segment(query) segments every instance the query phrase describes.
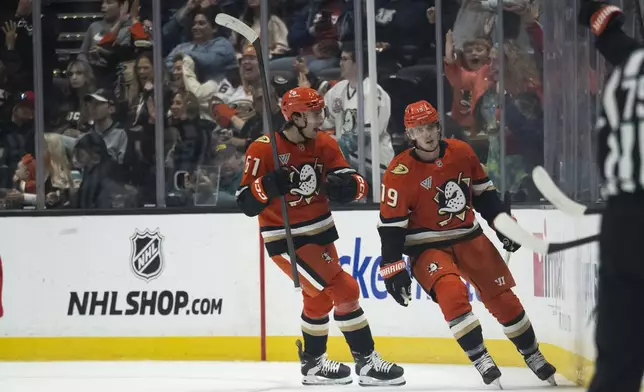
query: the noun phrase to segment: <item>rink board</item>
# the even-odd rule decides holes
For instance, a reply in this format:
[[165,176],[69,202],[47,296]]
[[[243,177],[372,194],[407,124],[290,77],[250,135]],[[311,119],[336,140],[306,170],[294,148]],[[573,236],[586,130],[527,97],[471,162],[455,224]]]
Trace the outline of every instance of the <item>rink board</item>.
[[[4,218],[0,223],[3,240],[0,251],[4,267],[4,317],[0,319],[0,360],[99,360],[122,359],[192,360],[297,360],[294,342],[300,333],[301,299],[286,276],[275,267],[260,247],[257,222],[240,214],[207,214],[199,215],[155,215],[145,216]],[[412,304],[404,309],[388,297],[382,280],[377,273],[381,245],[376,228],[378,211],[345,211],[333,213],[341,239],[336,242],[342,266],[357,279],[361,293],[361,302],[374,333],[378,350],[398,362],[467,363],[466,357],[454,341],[437,305],[414,283]],[[562,373],[573,381],[587,378],[576,373],[582,364],[589,367],[593,353],[591,316],[596,288],[597,244],[545,258],[523,248],[512,255],[510,266],[518,286],[514,289],[527,310],[543,348]],[[600,221],[595,216],[574,220],[552,210],[514,210],[514,215],[523,227],[554,242],[597,233]],[[504,336],[500,325],[488,314],[473,289],[469,288],[474,311],[481,321],[488,346],[498,362],[506,366],[523,366],[522,360]],[[328,351],[342,360],[352,359],[338,329],[332,325]],[[500,247],[494,233],[484,225],[487,234]]]

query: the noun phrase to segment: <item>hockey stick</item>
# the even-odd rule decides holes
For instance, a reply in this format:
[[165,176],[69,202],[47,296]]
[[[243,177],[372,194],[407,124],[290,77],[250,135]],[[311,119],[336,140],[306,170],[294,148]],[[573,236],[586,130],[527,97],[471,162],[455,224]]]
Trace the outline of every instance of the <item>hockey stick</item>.
[[[504,198],[503,200],[506,211],[510,214],[511,214],[511,195],[510,191],[506,191],[504,194]],[[509,264],[511,260],[512,253],[511,252],[506,250],[505,252],[504,259],[506,265],[510,265]]]
[[566,196],[554,182],[542,166],[537,166],[533,169],[532,178],[534,183],[537,188],[548,201],[558,209],[569,215],[578,216],[597,214],[601,214],[604,210],[603,207],[588,207],[582,204],[576,202]]
[[[253,29],[240,20],[225,13],[218,13],[215,18],[215,22],[219,25],[231,29],[242,36],[251,43],[256,52],[259,65],[259,71],[264,93],[263,105],[264,113],[268,118],[269,130],[275,170],[280,170],[280,165],[277,148],[275,130],[272,123],[271,113],[273,113],[269,97],[269,93],[268,76],[265,71],[260,39]],[[294,246],[288,214],[286,198],[281,196],[281,201],[282,213],[289,257],[290,257],[292,277],[294,285],[296,289],[301,289],[297,267],[297,258]]]
[[497,216],[494,221],[494,227],[513,241],[522,245],[541,254],[550,254],[555,253],[597,241],[599,238],[599,234],[597,234],[571,241],[558,243],[552,243],[537,237],[528,232],[524,229],[513,219],[507,213],[502,213]]

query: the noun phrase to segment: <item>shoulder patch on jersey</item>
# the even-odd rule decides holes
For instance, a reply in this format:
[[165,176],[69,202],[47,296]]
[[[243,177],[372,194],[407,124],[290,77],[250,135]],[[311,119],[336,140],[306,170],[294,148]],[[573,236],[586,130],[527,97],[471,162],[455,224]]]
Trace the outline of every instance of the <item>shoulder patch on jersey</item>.
[[256,142],[265,143],[270,143],[270,139],[267,135],[263,135],[256,139]]
[[403,175],[409,173],[409,171],[408,167],[403,164],[399,163],[391,171],[391,173],[399,175]]

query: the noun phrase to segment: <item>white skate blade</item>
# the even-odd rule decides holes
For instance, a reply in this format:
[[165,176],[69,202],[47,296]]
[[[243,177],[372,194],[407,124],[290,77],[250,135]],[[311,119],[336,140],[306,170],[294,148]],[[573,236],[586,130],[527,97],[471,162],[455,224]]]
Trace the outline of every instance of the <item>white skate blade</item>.
[[307,386],[316,385],[344,385],[351,384],[353,380],[351,375],[343,378],[334,379],[328,378],[312,375],[306,375],[308,376],[303,376],[302,380],[302,384]]
[[491,382],[491,385],[495,385],[496,386],[501,390],[503,390],[504,389],[500,381],[500,377]]
[[382,380],[367,376],[359,376],[359,386],[369,387],[374,386],[374,387],[383,386],[402,386],[406,384],[406,381],[403,376],[394,379],[388,380]]
[[558,386],[557,381],[556,383],[555,376],[553,375],[547,379],[548,383],[552,386]]

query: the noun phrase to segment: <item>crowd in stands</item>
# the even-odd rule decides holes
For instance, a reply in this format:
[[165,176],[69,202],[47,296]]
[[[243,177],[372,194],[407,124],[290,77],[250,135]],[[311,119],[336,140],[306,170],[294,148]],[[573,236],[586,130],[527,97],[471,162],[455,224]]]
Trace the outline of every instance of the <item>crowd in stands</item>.
[[[44,159],[46,208],[128,208],[153,206],[157,200],[155,124],[163,122],[163,155],[166,205],[234,207],[244,151],[252,141],[266,132],[262,116],[270,116],[275,127],[285,124],[278,105],[282,95],[295,85],[315,87],[324,97],[329,112],[322,131],[334,134],[351,165],[359,167],[358,133],[364,133],[366,175],[371,178],[371,142],[379,145],[381,173],[396,154],[408,147],[402,120],[405,105],[424,98],[437,107],[439,94],[444,98],[446,112],[442,134],[470,142],[495,181],[499,181],[500,147],[499,100],[504,98],[506,109],[507,183],[517,200],[529,200],[535,196],[526,178],[533,166],[543,162],[542,58],[543,46],[539,15],[540,0],[442,0],[442,33],[436,37],[434,0],[375,0],[378,75],[368,75],[367,48],[354,42],[354,0],[271,0],[267,30],[271,91],[262,91],[256,51],[244,38],[215,24],[215,16],[221,11],[238,17],[260,33],[260,0],[163,0],[161,43],[152,40],[152,0],[119,0],[79,1],[79,6],[91,7],[100,18],[84,20],[82,40],[74,54],[64,58],[56,52],[66,19],[60,16],[56,0],[43,1],[43,72],[45,103],[45,155],[36,155],[34,138],[33,17],[31,0],[2,0],[0,14],[0,209],[21,209],[36,205],[36,160]],[[364,88],[365,102],[364,127],[359,126],[357,87],[360,82]],[[155,74],[153,47],[161,44],[164,59],[162,75]],[[497,39],[497,6],[503,6],[503,48]],[[437,91],[437,61],[444,64],[445,90]],[[504,61],[504,94],[498,91],[499,61]],[[357,53],[363,50],[363,81],[358,80]],[[371,141],[371,124],[377,117],[379,139]],[[377,109],[367,105],[369,94],[377,94]],[[370,91],[369,77],[377,77],[378,91]],[[264,113],[262,100],[269,100],[274,113]],[[436,56],[436,40],[442,40],[444,53]],[[158,119],[155,108],[162,103],[165,115]],[[156,96],[163,96],[163,103],[154,101]]]

